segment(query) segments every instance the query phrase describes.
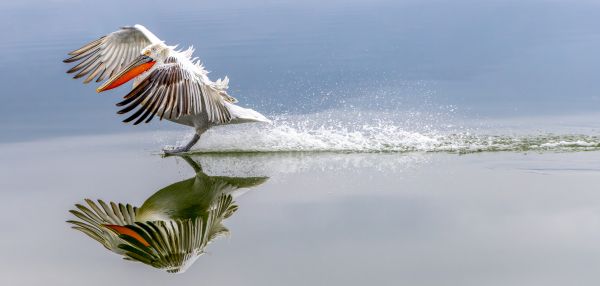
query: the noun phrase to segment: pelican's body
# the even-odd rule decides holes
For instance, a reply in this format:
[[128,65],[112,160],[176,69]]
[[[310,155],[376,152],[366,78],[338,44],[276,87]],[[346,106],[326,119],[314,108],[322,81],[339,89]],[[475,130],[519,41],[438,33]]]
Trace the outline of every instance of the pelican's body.
[[108,78],[96,91],[100,92],[115,88],[133,79],[133,88],[117,106],[125,106],[118,114],[128,113],[139,107],[134,113],[123,121],[128,122],[135,120],[134,125],[144,122],[148,123],[154,116],[191,127],[196,131],[191,141],[184,146],[164,152],[172,154],[188,151],[199,139],[201,134],[213,126],[249,122],[271,122],[255,110],[240,107],[234,104],[238,101],[227,94],[228,78],[211,81],[208,77],[208,73],[196,58],[192,58],[193,48],[182,51],[173,46],[168,46],[143,26],[137,25],[131,27],[125,27],[88,44],[70,53],[71,57],[64,62],[80,62],[67,73],[76,73],[75,78],[85,77],[84,84],[94,79],[98,82]]

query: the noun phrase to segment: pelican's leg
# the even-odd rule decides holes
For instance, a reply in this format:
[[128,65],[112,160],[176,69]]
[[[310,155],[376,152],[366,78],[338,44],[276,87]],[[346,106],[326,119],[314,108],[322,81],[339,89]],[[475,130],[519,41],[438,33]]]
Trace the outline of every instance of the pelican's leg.
[[193,160],[190,156],[186,155],[182,155],[181,158],[185,160],[194,170],[197,173],[202,173],[202,166],[197,162]]
[[192,138],[186,145],[172,149],[163,149],[164,153],[170,155],[182,153],[189,151],[198,141],[200,139],[200,135],[196,133]]
[[196,132],[192,138],[186,145],[172,149],[163,149],[164,153],[167,155],[173,155],[183,153],[189,151],[199,140],[201,135],[208,130],[210,126],[201,125],[203,126],[196,127]]

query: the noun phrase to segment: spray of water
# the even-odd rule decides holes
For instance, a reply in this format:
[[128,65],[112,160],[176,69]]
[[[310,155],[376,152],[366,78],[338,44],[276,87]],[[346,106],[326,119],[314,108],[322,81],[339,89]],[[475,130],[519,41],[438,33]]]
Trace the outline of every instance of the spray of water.
[[[543,133],[500,134],[486,130],[478,130],[440,122],[439,116],[431,116],[418,113],[408,113],[397,117],[368,113],[327,113],[298,117],[276,117],[273,125],[257,124],[248,124],[213,128],[203,136],[201,142],[195,147],[194,152],[205,153],[250,152],[343,152],[362,153],[385,152],[439,152],[462,153],[505,151],[521,152],[526,151],[583,151],[600,150],[600,137],[596,135],[582,134],[563,134]],[[180,143],[186,142],[188,134],[179,133]],[[165,144],[174,137],[161,135]]]

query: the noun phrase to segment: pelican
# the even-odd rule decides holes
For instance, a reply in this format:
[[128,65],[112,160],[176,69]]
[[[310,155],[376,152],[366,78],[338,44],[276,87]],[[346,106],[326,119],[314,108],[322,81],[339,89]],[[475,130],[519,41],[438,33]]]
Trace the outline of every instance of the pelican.
[[267,181],[269,177],[237,177],[211,176],[203,172],[201,165],[185,155],[181,157],[195,170],[195,175],[191,178],[174,183],[161,189],[146,199],[139,208],[129,204],[110,202],[86,200],[87,206],[79,204],[69,212],[77,218],[67,221],[73,228],[82,232],[103,245],[107,249],[132,261],[137,261],[173,273],[182,273],[204,253],[204,249],[216,238],[229,233],[223,222],[237,211],[238,207],[233,199],[242,194],[243,189],[249,189],[260,185]]
[[176,50],[177,46],[168,46],[144,26],[138,24],[131,27],[124,27],[87,44],[69,53],[70,57],[64,60],[65,63],[78,63],[66,72],[75,74],[74,79],[84,78],[84,84],[94,80],[98,82],[108,79],[96,89],[98,93],[115,88],[133,79],[133,88],[117,106],[124,107],[117,114],[133,113],[122,122],[136,124],[149,122],[156,117],[195,128],[195,132],[191,140],[185,145],[173,149],[163,148],[165,154],[175,154],[189,151],[198,141],[203,133],[213,126],[251,122],[270,122],[265,116],[251,109],[243,108],[234,104],[238,101],[227,93],[229,79],[225,77],[214,82],[208,78],[208,73],[197,58],[192,57],[194,50],[192,46],[185,50]]

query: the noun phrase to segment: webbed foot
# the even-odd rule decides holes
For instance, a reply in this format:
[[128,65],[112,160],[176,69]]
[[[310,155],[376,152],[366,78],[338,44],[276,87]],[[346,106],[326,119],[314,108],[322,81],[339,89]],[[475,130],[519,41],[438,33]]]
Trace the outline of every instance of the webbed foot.
[[163,153],[164,151],[165,155],[178,155],[186,152],[190,150],[184,147],[186,146],[180,146],[182,147],[172,148],[174,149],[168,148],[163,148]]
[[194,135],[190,142],[183,146],[171,149],[163,148],[163,152],[167,155],[178,155],[187,152],[196,144],[200,137],[200,135],[196,134],[194,134]]

